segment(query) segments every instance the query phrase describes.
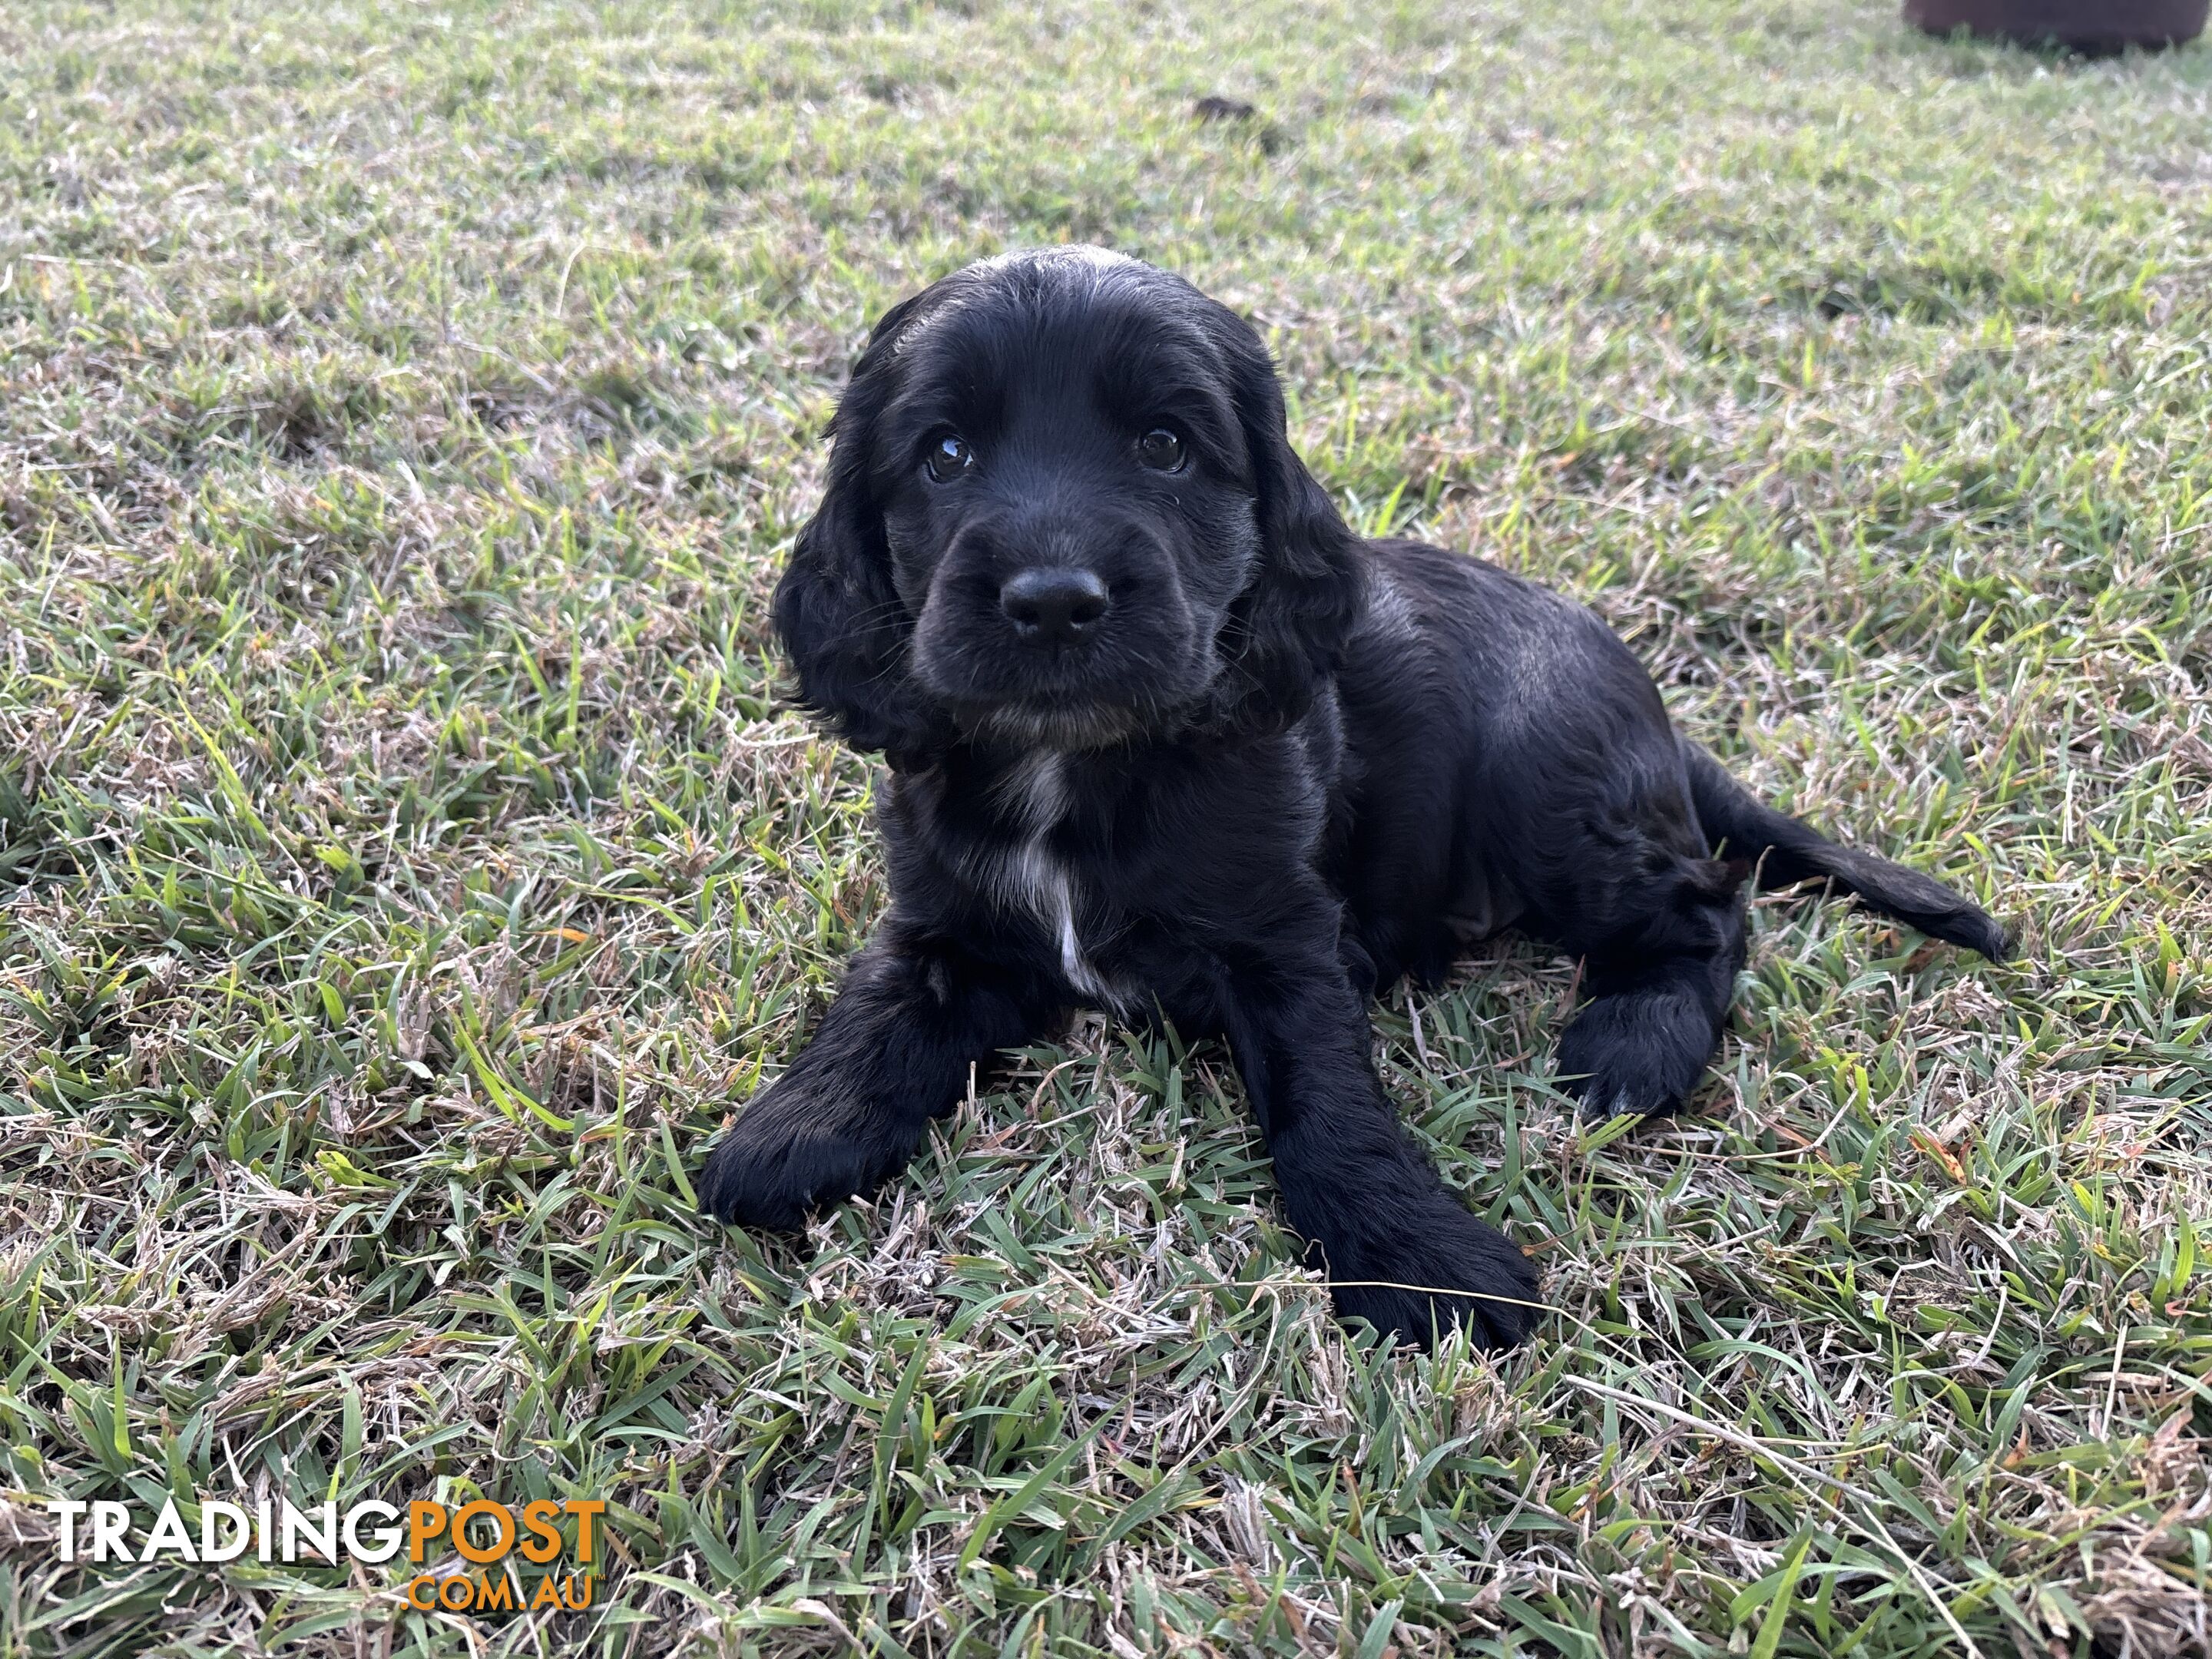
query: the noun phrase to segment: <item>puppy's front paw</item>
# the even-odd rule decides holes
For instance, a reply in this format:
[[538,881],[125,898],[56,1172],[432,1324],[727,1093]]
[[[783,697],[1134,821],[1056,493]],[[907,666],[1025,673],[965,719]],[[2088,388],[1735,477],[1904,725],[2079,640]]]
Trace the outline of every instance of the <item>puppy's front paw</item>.
[[751,1102],[733,1128],[710,1152],[698,1188],[702,1211],[724,1222],[772,1231],[799,1231],[811,1212],[872,1191],[909,1160],[916,1137],[899,1134],[881,1121],[814,1109],[800,1091],[781,1083]]
[[1388,1201],[1365,1206],[1362,1224],[1322,1242],[1332,1291],[1340,1318],[1364,1318],[1382,1331],[1423,1349],[1455,1326],[1464,1326],[1477,1346],[1493,1350],[1514,1346],[1528,1337],[1540,1311],[1539,1279],[1534,1267],[1510,1239],[1470,1214],[1441,1188],[1425,1202],[1401,1211]]
[[[1559,1087],[1574,1100],[1577,1115],[1586,1121],[1606,1121],[1616,1117],[1662,1118],[1674,1115],[1683,1103],[1680,1097],[1654,1087],[1647,1078],[1614,1076],[1603,1071],[1579,1075],[1561,1075]],[[1566,1063],[1563,1056],[1559,1067],[1564,1073]]]

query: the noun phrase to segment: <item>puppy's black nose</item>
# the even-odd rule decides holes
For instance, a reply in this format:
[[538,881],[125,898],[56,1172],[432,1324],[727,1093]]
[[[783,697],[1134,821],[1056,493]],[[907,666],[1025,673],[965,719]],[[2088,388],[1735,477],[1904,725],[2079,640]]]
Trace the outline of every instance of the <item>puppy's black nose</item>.
[[1110,599],[1101,578],[1088,570],[1064,568],[1030,568],[1018,572],[1004,584],[1000,597],[1000,608],[1024,637],[1054,643],[1072,642],[1083,637],[1108,611]]

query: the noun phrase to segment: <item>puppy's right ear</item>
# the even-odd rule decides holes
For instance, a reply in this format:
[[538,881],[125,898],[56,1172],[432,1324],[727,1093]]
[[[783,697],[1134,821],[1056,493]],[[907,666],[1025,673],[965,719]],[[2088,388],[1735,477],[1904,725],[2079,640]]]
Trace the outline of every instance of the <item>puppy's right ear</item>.
[[871,462],[878,416],[889,394],[889,364],[902,330],[928,291],[896,305],[876,324],[830,427],[834,441],[827,487],[817,511],[800,532],[774,598],[774,623],[799,678],[799,700],[854,747],[884,750],[895,764],[918,763],[951,738],[951,723],[913,681],[909,664],[915,620],[894,588],[884,521],[872,487]]

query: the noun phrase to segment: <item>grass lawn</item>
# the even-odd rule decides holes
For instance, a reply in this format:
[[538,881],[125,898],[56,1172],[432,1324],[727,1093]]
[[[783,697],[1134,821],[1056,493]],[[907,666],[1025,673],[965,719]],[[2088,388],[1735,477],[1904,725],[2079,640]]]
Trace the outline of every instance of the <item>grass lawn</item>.
[[[0,22],[0,1654],[957,1654],[2166,1655],[2208,1650],[2212,1417],[2212,50],[2089,64],[1911,36],[1882,0],[1553,0],[742,5],[21,0]],[[1540,1256],[1556,1311],[1523,1352],[1398,1358],[1339,1328],[1286,1231],[1225,1057],[1080,1024],[950,1118],[906,1179],[793,1242],[721,1236],[693,1219],[691,1184],[709,1139],[794,1052],[884,898],[863,758],[818,741],[781,702],[763,601],[821,477],[823,420],[867,321],[932,276],[1016,243],[1096,239],[1177,269],[1261,320],[1282,358],[1303,451],[1357,524],[1411,530],[1565,586],[1629,635],[1685,726],[1773,799],[1974,893],[2024,930],[2003,968],[1802,897],[1761,900],[1735,1025],[1697,1113],[1625,1134],[1577,1122],[1548,1079],[1574,968],[1518,941],[1485,949],[1447,992],[1377,1010],[1385,1078],[1453,1184]],[[60,1563],[43,1498],[605,1497],[616,1553],[590,1611],[499,1622],[409,1612],[398,1568]],[[1250,100],[1250,120],[1194,121],[1206,94]]]

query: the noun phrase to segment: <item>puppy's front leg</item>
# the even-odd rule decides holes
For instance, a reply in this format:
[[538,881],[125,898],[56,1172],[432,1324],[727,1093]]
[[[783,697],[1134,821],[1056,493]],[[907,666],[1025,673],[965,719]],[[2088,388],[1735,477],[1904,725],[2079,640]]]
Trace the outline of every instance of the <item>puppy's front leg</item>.
[[908,1162],[929,1121],[951,1110],[965,1091],[971,1066],[1034,1037],[1055,1011],[1017,979],[942,942],[912,937],[893,919],[854,959],[843,987],[811,1042],[779,1079],[750,1103],[734,1127],[709,1155],[700,1187],[702,1208],[722,1220],[775,1231],[797,1231],[811,1211],[871,1190]]
[[1536,1313],[1537,1275],[1512,1242],[1469,1213],[1401,1128],[1372,1065],[1365,1005],[1333,951],[1286,969],[1279,963],[1233,975],[1227,1024],[1237,1063],[1270,1151],[1291,1223],[1307,1239],[1316,1264],[1327,1271],[1340,1316],[1362,1317],[1425,1348],[1435,1334],[1462,1323],[1484,1347],[1508,1347],[1527,1336]]

